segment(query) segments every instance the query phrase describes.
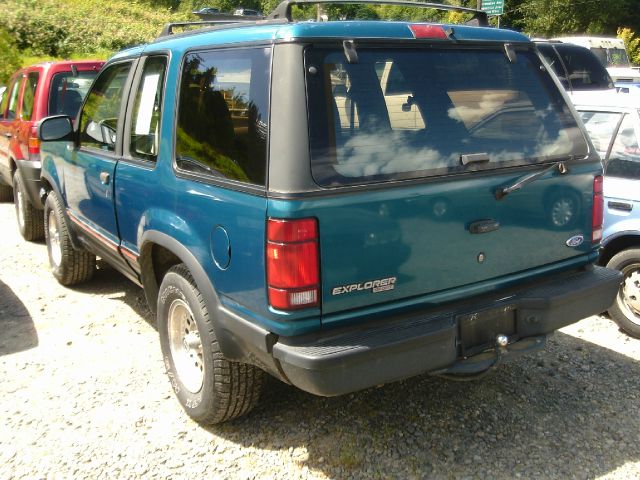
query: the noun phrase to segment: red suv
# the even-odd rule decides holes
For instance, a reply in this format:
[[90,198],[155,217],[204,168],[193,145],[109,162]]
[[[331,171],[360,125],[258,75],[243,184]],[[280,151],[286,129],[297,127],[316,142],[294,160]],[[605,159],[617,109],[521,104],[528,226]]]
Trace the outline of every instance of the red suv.
[[21,69],[12,76],[0,106],[0,201],[14,201],[20,232],[26,240],[36,240],[43,237],[44,227],[40,194],[40,141],[37,135],[37,123],[45,117],[55,115],[66,115],[75,117],[94,78],[104,63],[100,61],[63,61],[42,63]]

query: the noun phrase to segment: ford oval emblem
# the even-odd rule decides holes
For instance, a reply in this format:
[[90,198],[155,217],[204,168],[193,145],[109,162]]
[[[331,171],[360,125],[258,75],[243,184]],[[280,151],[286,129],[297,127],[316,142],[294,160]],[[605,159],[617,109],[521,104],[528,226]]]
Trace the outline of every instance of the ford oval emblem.
[[576,235],[566,240],[566,245],[569,247],[577,247],[583,243],[584,239],[583,235]]

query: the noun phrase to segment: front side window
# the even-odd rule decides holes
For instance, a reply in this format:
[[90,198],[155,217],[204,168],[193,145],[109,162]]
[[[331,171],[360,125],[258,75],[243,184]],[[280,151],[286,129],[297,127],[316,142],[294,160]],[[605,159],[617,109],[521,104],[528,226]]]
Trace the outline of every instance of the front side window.
[[[332,186],[414,178],[537,163],[570,157],[585,157],[588,145],[569,109],[548,73],[542,71],[539,57],[531,50],[517,52],[517,60],[511,63],[502,49],[358,48],[358,62],[349,64],[342,49],[315,47],[306,49],[309,126],[313,176],[321,186]],[[484,158],[482,162],[465,162],[469,155]]]
[[75,118],[90,87],[98,72],[93,69],[88,71],[78,71],[75,76],[71,71],[65,72],[60,72],[53,75],[50,86],[48,111],[49,115],[66,115]]
[[176,139],[176,164],[179,170],[211,176],[220,177],[258,185],[265,185],[266,171],[266,152],[268,125],[268,105],[270,78],[270,64],[271,48],[253,48],[202,52],[188,54],[185,59],[181,78]]
[[584,110],[580,109],[579,113],[596,150],[602,159],[605,159],[615,131],[621,119],[622,114],[617,112],[601,112]]
[[136,94],[131,125],[130,146],[130,154],[135,157],[151,161],[156,161],[158,152],[161,115],[161,106],[166,65],[166,57],[153,57],[146,60],[140,82]]
[[38,82],[39,74],[38,72],[30,72],[27,77],[23,95],[21,113],[21,118],[26,121],[32,120],[35,98],[35,94]]
[[631,115],[625,115],[625,117],[620,125],[608,159],[606,163],[605,171],[606,175],[636,180],[640,179],[640,148]]
[[114,151],[117,139],[117,133],[124,88],[130,69],[130,63],[118,64],[106,68],[96,80],[88,96],[80,116],[80,142],[82,146],[100,149],[107,151]]

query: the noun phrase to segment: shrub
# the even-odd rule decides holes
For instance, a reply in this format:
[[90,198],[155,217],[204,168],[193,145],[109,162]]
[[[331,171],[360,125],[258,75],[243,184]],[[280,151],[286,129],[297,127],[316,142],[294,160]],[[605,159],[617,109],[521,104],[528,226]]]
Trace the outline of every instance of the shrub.
[[623,39],[631,62],[636,65],[640,65],[640,37],[637,37],[635,33],[631,29],[627,28],[619,28],[617,33],[619,38]]
[[11,75],[21,66],[21,59],[16,45],[8,32],[0,28],[0,58],[3,61],[0,61],[0,85],[6,84]]

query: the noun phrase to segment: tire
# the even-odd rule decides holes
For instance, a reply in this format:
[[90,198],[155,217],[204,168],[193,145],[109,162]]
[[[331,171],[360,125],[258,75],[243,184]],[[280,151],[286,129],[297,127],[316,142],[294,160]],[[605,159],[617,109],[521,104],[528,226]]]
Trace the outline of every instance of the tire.
[[1,184],[0,182],[0,202],[5,203],[5,202],[9,202],[13,200],[13,194],[12,187],[7,185]]
[[226,360],[220,351],[211,320],[203,298],[186,266],[180,264],[171,268],[165,276],[159,289],[157,316],[161,348],[167,372],[176,396],[187,414],[198,423],[205,424],[221,423],[243,415],[250,411],[258,402],[263,386],[264,372],[255,366]]
[[619,326],[623,331],[632,336],[640,338],[640,248],[630,248],[620,252],[613,256],[607,264],[607,268],[612,268],[623,272],[623,282],[615,299],[613,305],[609,308],[608,312],[610,316]]
[[21,178],[18,172],[15,172],[13,180],[13,191],[16,214],[19,230],[24,239],[30,241],[41,240],[44,236],[44,217],[43,213],[32,205],[25,194]]
[[50,265],[54,276],[60,284],[67,286],[81,283],[89,280],[94,274],[96,263],[96,257],[88,251],[74,250],[69,234],[69,229],[61,202],[56,192],[51,192],[46,199],[44,211],[44,223],[45,237]]

